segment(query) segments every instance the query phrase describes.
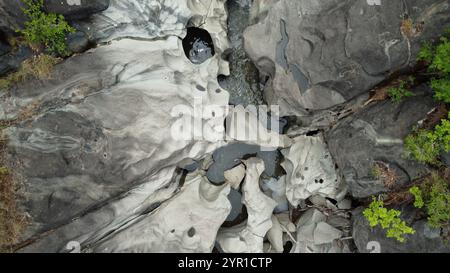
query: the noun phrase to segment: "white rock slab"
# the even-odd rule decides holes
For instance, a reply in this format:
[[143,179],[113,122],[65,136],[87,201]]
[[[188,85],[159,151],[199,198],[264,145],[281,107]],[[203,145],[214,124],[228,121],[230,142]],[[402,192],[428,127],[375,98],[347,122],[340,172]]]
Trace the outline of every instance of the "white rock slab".
[[321,195],[324,197],[336,198],[339,193],[340,180],[337,174],[333,160],[321,135],[315,136],[300,136],[294,139],[294,144],[288,149],[281,150],[286,160],[281,164],[287,173],[286,182],[286,194],[288,199],[293,206],[298,206],[301,200],[305,200],[313,195]]
[[277,203],[262,192],[259,185],[259,179],[265,168],[262,159],[252,158],[244,162],[247,168],[246,178],[242,189],[243,193],[243,200],[248,212],[248,221],[243,225],[228,229],[221,229],[218,234],[217,241],[224,252],[231,253],[262,253],[264,250],[264,238],[269,230],[272,228],[272,215]]
[[190,181],[186,181],[186,185],[177,196],[166,202],[155,212],[145,217],[121,232],[119,232],[95,248],[95,252],[184,252],[188,253],[197,252],[211,252],[214,246],[216,235],[218,230],[225,220],[231,210],[231,205],[228,200],[227,196],[230,189],[228,185],[221,187],[217,187],[210,184],[204,176],[200,175],[195,177]]

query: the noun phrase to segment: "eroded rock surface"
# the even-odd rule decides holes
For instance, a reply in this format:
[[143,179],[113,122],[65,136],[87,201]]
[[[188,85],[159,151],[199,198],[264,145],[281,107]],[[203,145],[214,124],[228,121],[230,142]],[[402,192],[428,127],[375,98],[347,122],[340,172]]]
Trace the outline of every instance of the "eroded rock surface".
[[[408,98],[400,104],[388,101],[373,105],[344,120],[335,128],[327,134],[327,138],[331,154],[339,167],[339,171],[343,176],[349,188],[350,193],[357,198],[361,198],[387,191],[390,185],[386,185],[373,171],[377,164],[382,164],[388,167],[395,179],[395,187],[400,187],[427,172],[426,167],[404,156],[403,140],[422,119],[437,106],[431,97],[426,95],[427,88],[417,90],[417,97]],[[419,91],[425,91],[425,95],[421,95]]]
[[298,206],[301,200],[305,200],[314,195],[319,194],[323,196],[341,200],[346,195],[345,187],[343,187],[336,171],[335,165],[321,134],[314,136],[301,136],[293,140],[294,144],[288,149],[283,150],[282,152],[286,159],[282,166],[287,171],[286,184],[286,195],[288,199],[293,206]]
[[[380,5],[371,5],[365,0],[338,0],[322,2],[311,0],[305,1],[290,0],[286,1],[257,1],[253,7],[256,24],[248,28],[245,33],[245,47],[249,55],[264,73],[271,76],[271,82],[266,89],[266,98],[269,103],[280,105],[282,109],[282,115],[305,115],[304,109],[324,109],[344,102],[371,89],[375,85],[385,79],[387,75],[407,66],[414,61],[422,41],[438,36],[450,23],[448,15],[449,4],[447,0],[430,2],[426,0],[410,1],[382,1]],[[402,31],[402,21],[409,18],[414,26]]]
[[219,228],[225,220],[232,209],[227,197],[230,190],[230,186],[217,187],[209,183],[204,176],[199,175],[190,181],[187,181],[181,192],[171,199],[167,201],[153,213],[143,217],[130,226],[107,239],[92,249],[96,252],[179,252],[195,253],[202,252],[204,253],[211,252],[214,246],[217,232]]
[[[413,64],[421,41],[436,37],[449,23],[449,2],[443,0],[432,2],[423,0],[397,1],[336,0],[328,1],[234,1],[227,12],[248,18],[228,20],[225,0],[167,0],[47,1],[45,8],[66,15],[79,30],[67,40],[72,51],[81,53],[58,64],[49,80],[30,80],[1,94],[0,119],[14,121],[4,132],[9,139],[6,156],[21,185],[21,205],[29,216],[29,225],[19,244],[18,252],[71,252],[75,243],[84,252],[209,252],[214,251],[233,252],[352,252],[351,221],[352,197],[357,199],[392,190],[382,179],[373,177],[373,164],[383,164],[395,177],[395,187],[403,187],[428,168],[404,158],[402,139],[436,107],[429,88],[422,86],[414,90],[415,96],[397,104],[389,101],[366,103],[370,89],[393,73]],[[435,251],[448,251],[435,231],[415,219],[416,213],[405,210],[417,233],[409,251]],[[382,238],[380,231],[371,231],[358,210],[354,215],[353,240],[362,253],[370,240],[381,240],[384,252],[404,251],[403,247]],[[265,120],[279,120],[279,115],[242,107],[252,103],[263,103],[259,89],[267,79],[265,101],[281,106],[281,116],[289,116],[289,133]],[[0,2],[0,31],[7,32],[23,23],[19,1]],[[207,39],[193,39],[187,53],[182,41],[189,33],[189,27],[207,34]],[[0,47],[0,59],[11,56],[11,49]],[[8,72],[18,67],[19,59],[12,65],[6,60]],[[196,110],[199,104],[207,109],[200,118]],[[239,105],[228,112],[222,110],[230,103]],[[236,74],[231,76],[226,54]],[[409,30],[404,27],[405,19],[413,25]],[[216,138],[211,132],[222,134],[226,139]],[[256,71],[247,53],[260,69]],[[241,35],[241,30],[249,24],[254,23]],[[94,42],[98,46],[85,52]],[[189,133],[181,129],[195,129]]]
[[[181,41],[175,34],[153,35],[157,40],[142,40],[141,34],[130,30],[136,22],[126,21],[120,25],[130,32],[115,30],[114,37],[118,40],[71,58],[56,66],[51,78],[45,81],[32,80],[11,90],[9,96],[2,100],[0,108],[2,119],[14,119],[22,115],[25,108],[28,112],[25,119],[5,131],[9,140],[8,147],[10,162],[14,162],[17,175],[22,177],[24,201],[23,205],[30,217],[30,225],[22,240],[30,239],[33,244],[28,248],[37,251],[61,251],[62,246],[43,234],[50,230],[68,240],[82,237],[84,241],[94,241],[90,236],[103,233],[103,228],[108,227],[114,229],[116,224],[129,221],[150,207],[154,202],[146,203],[142,208],[142,199],[137,197],[129,199],[128,210],[121,210],[123,197],[133,191],[149,196],[172,184],[177,164],[187,157],[198,161],[225,143],[218,141],[199,140],[172,132],[177,125],[187,123],[183,118],[195,118],[191,115],[180,117],[172,112],[177,105],[192,110],[198,100],[205,105],[227,106],[229,94],[218,85],[217,78],[220,69],[227,69],[227,64],[218,56],[209,59],[200,65],[194,65],[185,57]],[[210,116],[195,116],[201,126],[224,127],[224,120]],[[207,13],[208,9],[201,10],[201,1],[195,1],[195,5],[178,6],[187,17],[197,13]],[[125,10],[129,16],[142,13],[136,3],[119,1],[136,9]],[[210,30],[217,42],[223,36],[219,23]],[[96,220],[90,229],[73,231],[72,226],[84,226],[96,216]],[[163,29],[172,26],[174,22],[169,20],[157,27]],[[219,52],[227,43],[225,39],[216,46]],[[106,209],[111,214],[106,216],[102,209]],[[182,139],[170,138],[174,134]],[[177,33],[182,35],[185,30],[181,29]],[[147,1],[153,5],[159,1]],[[213,2],[217,6],[223,2]],[[109,15],[110,9],[103,12]]]
[[64,15],[68,20],[77,19],[83,19],[87,18],[91,15],[105,10],[109,7],[110,0],[44,0],[45,11]]

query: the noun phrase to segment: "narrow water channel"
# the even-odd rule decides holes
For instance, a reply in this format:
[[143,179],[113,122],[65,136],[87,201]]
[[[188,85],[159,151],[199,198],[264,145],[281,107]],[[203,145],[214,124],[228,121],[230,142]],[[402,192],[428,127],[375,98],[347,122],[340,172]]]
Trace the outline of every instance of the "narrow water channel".
[[250,23],[250,16],[251,0],[227,0],[228,20],[228,34],[231,44],[231,49],[225,53],[226,57],[230,64],[231,76],[219,76],[219,84],[230,93],[230,105],[242,105],[245,107],[249,105],[259,105],[264,104],[263,89],[260,81],[258,69],[246,54],[244,47],[243,33]]

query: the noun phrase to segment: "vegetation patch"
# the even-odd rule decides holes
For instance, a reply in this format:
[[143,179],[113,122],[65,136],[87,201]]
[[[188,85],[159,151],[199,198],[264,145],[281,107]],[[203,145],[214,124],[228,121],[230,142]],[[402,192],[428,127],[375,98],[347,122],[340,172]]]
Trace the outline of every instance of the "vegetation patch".
[[418,130],[414,133],[406,137],[404,146],[406,155],[411,158],[419,162],[437,166],[441,165],[439,158],[442,153],[450,152],[450,112],[448,115],[449,119],[442,119],[440,124],[436,126],[434,130]]
[[419,60],[425,61],[428,65],[428,69],[430,73],[432,73],[433,77],[431,81],[431,86],[435,93],[435,99],[442,102],[446,103],[450,103],[450,43],[449,39],[450,33],[450,29],[446,31],[446,36],[441,37],[438,43],[435,45],[428,43],[424,45],[419,53]]
[[384,207],[383,201],[375,198],[373,200],[369,207],[364,210],[363,214],[368,221],[371,227],[379,226],[386,231],[386,236],[389,238],[393,238],[402,243],[406,241],[405,236],[409,234],[414,234],[415,230],[407,225],[405,221],[400,218],[401,212],[397,210],[393,209],[388,209]]
[[18,188],[9,169],[5,165],[5,161],[4,157],[5,151],[6,141],[3,137],[0,141],[0,252],[12,252],[14,244],[18,243],[18,240],[26,225],[27,219],[24,213],[20,210],[17,202]]
[[400,81],[399,85],[396,87],[391,87],[387,90],[388,94],[392,101],[396,103],[400,103],[403,99],[414,96],[414,95],[410,90],[409,92],[408,86],[413,84],[415,79],[411,77],[406,81]]
[[18,71],[10,74],[0,80],[0,89],[6,89],[11,87],[16,84],[21,83],[33,78],[40,79],[48,79],[50,76],[54,66],[55,65],[60,62],[60,59],[49,55],[44,54],[40,54],[24,61]]
[[33,48],[38,48],[43,46],[49,53],[65,56],[69,54],[66,39],[67,34],[75,32],[76,30],[68,24],[63,15],[59,15],[52,13],[47,13],[43,11],[44,0],[22,0],[26,7],[27,8],[22,9],[25,14],[28,18],[28,20],[25,24],[25,29],[16,31],[22,34],[26,42]]
[[421,209],[424,208],[428,215],[428,222],[431,227],[438,228],[448,227],[450,223],[450,196],[449,183],[445,181],[446,180],[435,173],[419,186],[411,187],[410,192],[415,198],[414,206]]

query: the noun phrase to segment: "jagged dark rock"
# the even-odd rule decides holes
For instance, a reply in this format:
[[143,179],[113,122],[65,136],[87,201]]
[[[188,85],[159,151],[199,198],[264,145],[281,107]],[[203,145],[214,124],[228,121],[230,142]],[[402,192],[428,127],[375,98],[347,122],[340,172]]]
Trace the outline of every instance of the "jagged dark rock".
[[427,172],[427,167],[404,157],[403,140],[421,120],[425,119],[428,113],[437,105],[429,94],[429,87],[423,86],[416,89],[416,97],[409,98],[398,104],[390,101],[383,102],[369,106],[365,109],[341,121],[334,129],[327,133],[327,139],[330,150],[338,166],[340,171],[348,185],[350,193],[356,198],[362,198],[390,190],[372,173],[376,162],[386,164],[391,170],[395,172],[396,180],[395,186],[400,187]]
[[[407,67],[414,62],[422,42],[440,36],[444,29],[450,26],[450,19],[448,15],[449,5],[447,0],[433,1],[424,0],[404,1],[382,1],[381,5],[370,5],[368,0],[335,0],[322,2],[287,0],[256,2],[253,6],[257,24],[249,27],[244,33],[245,45],[248,54],[265,75],[269,75],[271,79],[266,88],[266,97],[269,103],[281,106],[283,115],[303,115],[305,109],[324,109],[344,102],[367,91],[384,80],[392,73]],[[402,25],[411,22],[412,27],[402,32]]]
[[[402,217],[417,231],[404,245],[386,237],[384,231],[370,228],[357,206],[367,205],[370,196],[386,192],[406,192],[411,181],[432,169],[404,157],[403,140],[437,106],[431,89],[417,78],[412,97],[395,104],[379,89],[378,83],[393,85],[416,68],[416,56],[421,43],[438,37],[450,23],[448,0],[381,1],[377,0],[264,0],[201,0],[197,1],[135,0],[88,1],[82,0],[46,0],[44,10],[64,15],[78,31],[67,37],[69,49],[77,53],[54,66],[48,78],[31,77],[0,94],[0,131],[7,141],[1,144],[1,172],[9,169],[21,193],[16,203],[27,216],[27,224],[17,241],[17,252],[69,252],[74,243],[84,252],[211,252],[215,243],[222,252],[366,252],[368,242],[379,242],[382,252],[449,252],[438,231],[427,227],[425,214],[407,205],[388,204],[402,211]],[[26,20],[20,10],[21,0],[0,0],[0,74],[14,71],[32,51],[25,46],[9,46],[10,39]],[[231,120],[222,115],[230,104],[241,105],[266,103],[280,106],[281,115],[271,112],[269,120],[289,120],[282,136],[264,121],[265,113],[239,107],[232,109]],[[383,164],[395,179],[389,186],[372,171],[375,164]],[[236,130],[276,138],[275,143],[236,134]],[[233,118],[235,114],[244,113],[244,119]],[[260,91],[265,88],[264,99]],[[441,157],[448,164],[448,157]]]

